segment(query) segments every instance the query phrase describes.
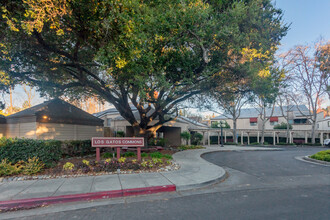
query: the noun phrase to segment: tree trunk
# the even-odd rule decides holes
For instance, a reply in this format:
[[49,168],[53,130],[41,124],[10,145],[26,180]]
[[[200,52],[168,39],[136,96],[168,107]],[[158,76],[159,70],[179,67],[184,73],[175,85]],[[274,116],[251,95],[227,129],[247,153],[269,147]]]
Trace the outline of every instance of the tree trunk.
[[290,131],[290,126],[288,120],[287,121],[286,135],[286,143],[288,144],[289,143]]
[[262,125],[261,138],[260,144],[262,144],[263,146],[264,142],[264,135],[265,125],[265,121],[262,121]]
[[315,144],[316,133],[315,132],[316,124],[316,120],[314,120],[312,124],[312,131],[311,136],[312,140],[312,144]]
[[141,128],[138,124],[137,126],[133,126],[134,136],[135,137],[143,137],[144,139],[144,146],[147,147],[148,147],[148,141],[149,137],[147,129],[145,129]]
[[234,119],[233,122],[233,137],[234,143],[238,144],[237,133],[237,119]]

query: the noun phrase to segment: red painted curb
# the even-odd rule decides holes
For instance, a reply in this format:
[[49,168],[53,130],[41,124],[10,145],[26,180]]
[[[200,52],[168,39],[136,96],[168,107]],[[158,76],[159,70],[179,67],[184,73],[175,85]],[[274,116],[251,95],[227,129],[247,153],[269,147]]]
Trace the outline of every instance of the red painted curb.
[[127,196],[139,195],[146,194],[150,194],[162,192],[169,192],[176,191],[176,185],[165,185],[163,186],[157,186],[141,188],[137,188],[117,190],[97,192],[78,194],[66,195],[49,197],[37,198],[25,199],[4,201],[0,201],[0,211],[5,211],[19,209],[27,209],[47,205],[59,203],[63,203],[80,201],[84,201],[100,199],[106,199]]

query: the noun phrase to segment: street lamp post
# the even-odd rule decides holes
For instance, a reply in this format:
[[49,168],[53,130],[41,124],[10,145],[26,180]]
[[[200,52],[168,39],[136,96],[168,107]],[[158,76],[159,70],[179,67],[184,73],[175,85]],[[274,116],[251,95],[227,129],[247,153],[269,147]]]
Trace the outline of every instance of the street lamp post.
[[224,147],[223,138],[223,129],[225,126],[226,122],[223,120],[222,119],[218,125],[218,128],[220,125],[221,131],[221,147]]

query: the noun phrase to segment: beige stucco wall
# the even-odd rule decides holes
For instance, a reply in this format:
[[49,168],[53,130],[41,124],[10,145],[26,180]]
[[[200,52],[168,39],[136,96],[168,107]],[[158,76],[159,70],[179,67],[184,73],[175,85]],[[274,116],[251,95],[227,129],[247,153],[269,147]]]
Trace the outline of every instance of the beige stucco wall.
[[330,131],[330,123],[329,125],[330,121],[330,118],[319,122],[318,121],[318,126],[317,130],[321,130]]
[[30,138],[35,139],[36,137],[36,122],[31,122],[27,123],[23,123],[7,124],[6,129],[6,137],[11,138],[19,137],[20,138]]
[[36,136],[37,134],[37,139],[46,139],[67,140],[87,140],[92,138],[93,137],[102,137],[103,135],[103,127],[99,126],[76,125],[70,124],[45,123],[44,123],[37,123],[37,129]]
[[6,135],[6,124],[0,124],[0,138],[3,137],[7,136]]
[[[261,121],[259,117],[257,125],[253,126],[250,125],[250,118],[239,118],[241,119],[237,119],[237,129],[261,129]],[[313,125],[307,124],[309,125],[292,125],[293,127],[293,131],[296,130],[311,130],[312,126]],[[265,129],[268,130],[270,130],[274,128],[274,125],[271,125],[270,120],[268,120],[265,125]],[[278,124],[283,123],[281,122],[287,123],[286,119],[283,117],[278,117]],[[230,128],[233,128],[233,120],[231,119],[225,119],[230,126]],[[221,121],[219,120],[211,120],[214,121]]]

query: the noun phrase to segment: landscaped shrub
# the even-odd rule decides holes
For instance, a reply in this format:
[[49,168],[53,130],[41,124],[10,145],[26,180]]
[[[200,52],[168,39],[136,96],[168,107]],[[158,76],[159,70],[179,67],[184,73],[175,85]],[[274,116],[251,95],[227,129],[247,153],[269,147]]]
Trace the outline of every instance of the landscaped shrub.
[[252,142],[254,143],[250,143],[250,145],[260,145],[260,143],[256,142]]
[[191,137],[191,141],[192,145],[200,145],[203,139],[203,135],[199,133],[193,133]]
[[122,131],[117,131],[116,133],[116,137],[125,137],[125,133]]
[[125,152],[123,155],[123,157],[136,157],[136,154],[133,152]]
[[168,140],[163,138],[150,138],[148,141],[148,146],[161,146],[163,147],[167,144]]
[[[287,125],[289,124],[283,122],[274,126],[274,129],[287,129]],[[292,125],[290,123],[289,128],[290,129],[292,129]]]
[[163,154],[159,152],[152,152],[154,153],[150,153],[149,156],[152,158],[158,159],[156,158],[160,159],[161,158],[172,159],[172,156],[167,154]]
[[314,159],[319,160],[330,162],[330,150],[324,150],[326,151],[321,151],[311,156],[310,157]]
[[27,175],[31,175],[39,173],[44,167],[44,163],[37,158],[35,157],[34,156],[31,160],[30,157],[27,162],[24,163],[23,167],[23,171],[22,173]]
[[191,136],[190,132],[186,131],[184,133],[183,131],[180,135],[182,139],[183,138],[185,141],[186,139],[186,143],[188,146],[188,142],[191,137]]
[[8,138],[0,138],[0,161],[4,160],[6,157],[9,162],[13,163],[17,163],[19,161],[23,161],[27,162],[29,158],[35,157],[44,163],[46,167],[54,166],[58,160],[62,157],[61,141],[50,140],[46,140],[22,139],[14,138],[16,139]]
[[0,163],[0,176],[8,176],[18,174],[20,173],[23,167],[20,163],[13,164],[6,159],[3,159]]
[[69,141],[62,141],[62,145],[61,145],[63,156],[69,157],[82,156],[88,155],[90,154],[95,153],[95,147],[94,149],[91,145],[91,140],[82,140],[84,141],[78,140],[71,140]]
[[75,167],[73,163],[69,162],[65,163],[63,166],[63,170],[68,171],[72,171],[74,168]]
[[103,153],[102,157],[105,158],[112,158],[113,157],[113,153],[108,152],[104,152],[106,153]]
[[205,147],[198,145],[180,145],[182,146],[178,147],[179,150],[183,150],[198,149],[205,149]]

